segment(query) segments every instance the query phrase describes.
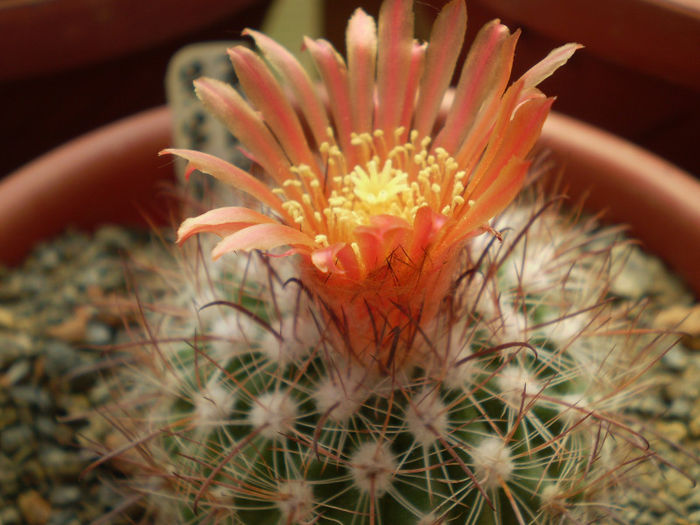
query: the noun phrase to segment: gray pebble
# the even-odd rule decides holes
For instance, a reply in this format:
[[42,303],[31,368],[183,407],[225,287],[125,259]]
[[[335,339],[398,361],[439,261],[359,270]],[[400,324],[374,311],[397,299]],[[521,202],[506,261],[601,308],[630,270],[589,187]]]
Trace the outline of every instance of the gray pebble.
[[51,477],[70,478],[74,477],[80,474],[86,465],[84,461],[78,456],[77,452],[67,451],[57,447],[47,447],[39,452],[39,458],[46,471],[47,476]]
[[56,506],[65,506],[78,501],[81,497],[81,491],[79,487],[74,485],[62,485],[52,490],[49,496],[49,501]]
[[690,414],[692,407],[691,401],[686,398],[675,398],[672,402],[670,407],[668,411],[668,416],[685,420],[689,419]]
[[30,385],[17,385],[10,389],[10,395],[17,406],[24,407],[31,407],[43,411],[48,410],[51,406],[51,400],[47,391],[41,387],[29,384]]
[[53,512],[49,521],[47,525],[84,525],[85,522],[76,517],[74,513],[69,511],[57,512]]
[[89,322],[86,329],[86,342],[91,345],[105,345],[111,342],[112,338],[112,333],[110,327],[100,322]]
[[[10,458],[1,453],[0,454],[0,493],[4,496],[9,496],[15,494],[19,491],[19,487],[18,476],[15,465],[13,463]],[[0,519],[0,523],[3,523]]]
[[34,427],[38,434],[43,437],[52,438],[56,430],[56,423],[53,418],[47,416],[43,416],[39,415],[36,419],[34,423]]
[[22,524],[20,514],[17,508],[13,506],[6,506],[0,510],[0,524],[5,525],[18,525]]
[[34,441],[34,435],[31,428],[26,425],[18,425],[4,429],[0,437],[0,448],[3,453],[10,454],[14,453],[26,444]]
[[673,371],[682,371],[687,367],[688,359],[687,351],[681,345],[677,345],[665,353],[661,360],[665,367]]
[[15,407],[9,406],[3,406],[0,409],[0,431],[5,428],[13,424],[17,421],[17,412]]
[[667,410],[667,407],[661,399],[657,396],[639,396],[630,402],[630,409],[639,412],[644,415],[657,416],[664,414]]
[[22,380],[29,372],[31,369],[31,363],[29,359],[21,359],[14,362],[4,374],[4,380],[6,385],[10,386],[15,384]]
[[4,334],[0,331],[0,368],[4,369],[16,360],[22,358],[28,358],[37,355],[41,349],[39,346],[34,344],[30,336],[24,333],[10,335]]
[[58,265],[61,260],[61,258],[57,250],[48,248],[40,251],[38,257],[38,262],[46,269],[50,269]]
[[46,374],[50,377],[59,377],[63,375],[68,371],[73,369],[80,365],[82,360],[78,350],[66,343],[58,340],[46,342],[45,350],[46,362],[45,360]]

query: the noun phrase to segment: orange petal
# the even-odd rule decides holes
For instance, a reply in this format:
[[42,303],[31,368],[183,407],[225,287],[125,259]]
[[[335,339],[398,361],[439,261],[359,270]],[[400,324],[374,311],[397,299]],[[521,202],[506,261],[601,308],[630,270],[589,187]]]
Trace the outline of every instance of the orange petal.
[[[505,132],[510,123],[514,112],[518,105],[524,97],[523,93],[524,83],[521,79],[508,87],[502,98],[489,105],[489,122],[477,122],[477,129],[484,133],[483,137],[476,136],[476,129],[465,142],[465,146],[469,142],[470,152],[461,147],[458,153],[458,157],[461,162],[460,166],[470,174],[466,192],[471,192],[485,174],[485,169],[473,169],[476,164],[482,167],[489,166],[497,154],[505,136]],[[495,116],[491,117],[491,111]],[[469,153],[469,157],[464,156]]]
[[408,222],[401,218],[389,215],[379,215],[371,217],[371,224],[356,227],[354,231],[360,250],[365,271],[369,272],[375,269],[399,246],[409,246],[406,242],[412,232]]
[[250,209],[242,207],[224,207],[215,209],[209,211],[196,217],[188,218],[180,225],[177,234],[177,244],[181,244],[190,237],[201,232],[208,232],[215,233],[219,235],[227,235],[249,226],[262,223],[277,223],[272,218]]
[[530,151],[539,137],[542,126],[548,114],[554,99],[541,97],[529,99],[520,105],[511,119],[492,161],[482,168],[481,163],[476,170],[484,171],[483,175],[479,174],[474,177],[479,182],[468,188],[464,198],[477,200],[496,177],[500,177],[501,171],[513,157],[524,158]]
[[348,246],[344,243],[337,243],[333,245],[315,250],[311,253],[311,261],[317,269],[323,273],[344,273],[344,270],[337,265],[338,253],[342,248]]
[[306,234],[296,229],[280,224],[257,224],[243,229],[224,238],[216,245],[212,252],[213,259],[217,259],[226,253],[236,251],[267,250],[282,246],[303,247],[312,248],[315,242]]
[[568,61],[575,52],[584,46],[574,43],[568,43],[553,50],[541,61],[526,72],[521,78],[524,82],[526,88],[534,87],[547,78]]
[[427,50],[425,67],[420,84],[419,94],[413,128],[418,131],[420,137],[430,135],[436,120],[443,97],[451,82],[458,57],[463,44],[467,21],[467,14],[464,0],[452,0],[440,12],[433,26]]
[[272,39],[257,31],[246,29],[242,34],[252,36],[257,46],[261,49],[265,56],[280,74],[281,79],[286,79],[289,86],[296,98],[297,105],[303,114],[311,130],[317,145],[319,145],[327,140],[326,130],[329,126],[328,116],[324,107],[316,92],[313,84],[306,71],[292,54]]
[[354,132],[371,132],[373,128],[374,98],[374,80],[376,63],[377,43],[376,25],[373,18],[365,13],[362,9],[357,9],[349,20],[347,29],[346,40],[348,67],[350,87],[350,97],[353,107],[353,114]]
[[414,220],[411,253],[411,257],[418,257],[424,254],[425,250],[432,242],[435,237],[440,231],[447,221],[447,217],[434,211],[428,206],[424,206],[418,209]]
[[237,46],[227,50],[240,82],[250,103],[262,113],[265,122],[272,131],[288,157],[294,165],[305,164],[318,173],[318,168],[305,137],[301,124],[285,93],[259,56],[244,46]]
[[449,231],[440,242],[444,246],[449,246],[474,234],[475,230],[487,223],[490,219],[502,211],[515,197],[522,187],[530,162],[517,158],[512,158],[497,178],[470,207],[466,202],[459,214],[457,225]]
[[265,170],[281,185],[288,177],[288,169],[290,165],[282,149],[259,115],[249,105],[233,87],[215,79],[201,78],[194,81],[196,94],[213,114],[218,117],[252,154]]
[[327,91],[331,110],[337,131],[336,136],[342,149],[346,156],[352,152],[351,140],[352,124],[352,116],[347,68],[343,59],[336,51],[330,43],[322,39],[315,40],[305,37],[304,46],[309,51],[320,74]]
[[378,27],[379,40],[378,45],[378,65],[377,72],[378,106],[375,121],[375,128],[392,133],[399,124],[402,110],[405,104],[406,90],[411,64],[413,40],[413,26],[414,18],[412,10],[413,0],[385,0],[380,9]]
[[173,154],[188,160],[187,171],[189,175],[195,169],[211,175],[225,183],[230,185],[250,195],[269,207],[287,220],[291,220],[288,214],[282,207],[282,202],[270,190],[266,185],[245,171],[217,157],[197,151],[181,149],[166,149],[159,152],[160,155],[167,154]]
[[456,152],[471,130],[480,108],[489,100],[501,96],[510,76],[514,51],[518,33],[511,35],[507,27],[494,20],[480,30],[470,50],[461,72],[453,103],[444,126],[435,139],[433,147],[442,147],[449,151]]
[[411,119],[414,111],[417,95],[418,84],[423,72],[425,60],[425,54],[427,46],[425,43],[414,42],[412,51],[410,68],[406,88],[406,94],[399,124],[405,130],[399,140],[399,144],[404,143],[408,137],[411,123]]

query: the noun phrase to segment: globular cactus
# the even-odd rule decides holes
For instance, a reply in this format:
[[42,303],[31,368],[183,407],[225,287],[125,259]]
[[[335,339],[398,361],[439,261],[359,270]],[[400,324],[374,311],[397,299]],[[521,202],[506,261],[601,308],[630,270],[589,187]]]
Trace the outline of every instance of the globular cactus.
[[324,82],[315,86],[289,54],[262,34],[250,32],[286,88],[257,55],[240,47],[229,51],[249,102],[227,86],[207,78],[197,82],[198,96],[230,127],[271,182],[273,189],[244,171],[203,153],[172,149],[194,168],[213,175],[262,202],[269,215],[243,207],[222,207],[183,222],[178,242],[204,231],[222,235],[211,263],[199,244],[185,242],[174,266],[141,290],[145,339],[133,345],[128,366],[119,374],[111,418],[123,439],[105,458],[115,460],[128,475],[128,486],[147,508],[146,520],[161,523],[402,523],[587,523],[615,514],[615,494],[635,466],[654,455],[624,408],[644,387],[643,374],[664,353],[666,341],[635,326],[642,309],[613,299],[609,283],[622,268],[610,250],[619,238],[614,230],[599,230],[593,220],[577,221],[534,189],[513,203],[531,163],[527,158],[551,103],[534,87],[571,56],[576,46],[559,48],[506,89],[516,37],[496,21],[484,27],[469,55],[453,97],[448,90],[467,18],[462,0],[453,0],[439,13],[429,46],[413,42],[410,0],[387,0],[379,16],[378,33],[372,19],[359,10],[348,23],[348,66],[325,41],[305,41]]
[[619,231],[597,229],[593,220],[578,224],[556,206],[523,197],[493,222],[510,225],[500,241],[485,236],[465,248],[452,286],[431,324],[422,327],[415,345],[430,348],[421,361],[397,369],[381,366],[369,367],[338,351],[326,334],[335,329],[296,275],[293,261],[243,253],[205,267],[200,249],[185,249],[189,257],[139,292],[152,312],[145,317],[147,339],[134,344],[130,365],[119,375],[119,395],[111,417],[124,438],[114,453],[129,476],[128,488],[142,497],[151,521],[162,523],[586,523],[615,515],[615,499],[636,465],[654,456],[625,407],[645,388],[644,374],[668,347],[668,339],[635,327],[643,306],[631,307],[611,297],[609,289],[616,272],[623,271],[624,255],[610,256],[620,238]]

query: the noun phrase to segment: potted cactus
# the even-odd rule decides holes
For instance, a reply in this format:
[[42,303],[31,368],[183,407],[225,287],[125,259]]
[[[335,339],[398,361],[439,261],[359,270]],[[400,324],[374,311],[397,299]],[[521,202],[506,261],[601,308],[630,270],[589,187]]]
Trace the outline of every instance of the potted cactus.
[[536,188],[531,153],[552,104],[535,86],[571,58],[577,45],[559,47],[509,86],[510,66],[518,35],[496,21],[484,26],[471,49],[452,97],[447,95],[467,23],[464,0],[451,0],[438,15],[428,45],[415,43],[410,0],[386,0],[376,21],[358,9],[347,24],[347,64],[325,40],[304,41],[322,79],[318,86],[288,52],[260,32],[248,31],[261,52],[235,46],[229,53],[246,98],[228,85],[205,77],[195,83],[199,98],[237,136],[259,177],[208,154],[190,150],[164,150],[187,160],[189,177],[197,170],[213,176],[239,192],[222,206],[184,220],[176,238],[182,249],[141,288],[143,339],[135,341],[115,382],[116,395],[108,413],[116,430],[98,462],[113,461],[128,475],[127,487],[142,504],[144,522],[309,523],[573,523],[630,518],[616,504],[638,466],[656,457],[645,431],[626,409],[645,384],[641,379],[671,344],[665,336],[642,328],[646,304],[621,300],[613,291],[615,278],[622,270],[616,230],[601,230],[593,219],[578,222]]

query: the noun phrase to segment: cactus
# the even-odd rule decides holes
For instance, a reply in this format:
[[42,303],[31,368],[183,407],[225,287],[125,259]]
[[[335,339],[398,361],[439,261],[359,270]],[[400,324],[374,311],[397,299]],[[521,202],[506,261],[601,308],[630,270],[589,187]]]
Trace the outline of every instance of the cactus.
[[112,452],[129,476],[129,488],[142,496],[153,520],[160,523],[586,523],[615,515],[616,495],[636,465],[654,456],[624,407],[646,387],[643,375],[670,345],[666,338],[635,327],[644,307],[615,300],[608,289],[617,272],[624,271],[624,251],[613,257],[611,248],[622,242],[618,230],[600,230],[593,220],[577,222],[552,202],[545,204],[528,192],[493,222],[510,225],[500,241],[485,236],[474,240],[462,253],[460,269],[433,322],[422,328],[419,338],[431,349],[422,362],[391,370],[367,367],[335,351],[326,335],[334,328],[296,275],[293,262],[256,253],[234,255],[221,264],[203,265],[202,247],[188,247],[186,258],[173,258],[172,269],[139,293],[152,312],[145,316],[147,338],[132,347],[130,365],[119,376],[117,403],[124,415],[112,420],[126,439]]
[[483,28],[468,58],[446,119],[440,112],[457,57],[467,18],[462,0],[453,0],[439,14],[429,47],[413,43],[409,0],[387,0],[381,10],[377,32],[372,18],[357,10],[348,27],[348,65],[323,41],[306,40],[331,104],[328,114],[298,64],[266,36],[250,31],[272,66],[289,81],[293,102],[283,98],[281,86],[257,55],[235,47],[230,53],[249,103],[229,87],[207,78],[196,82],[198,95],[232,130],[277,187],[271,190],[248,173],[200,152],[167,150],[187,159],[191,167],[215,176],[262,202],[270,215],[242,207],[224,207],[185,221],[179,231],[179,243],[203,231],[223,236],[208,263],[208,237],[183,245],[170,269],[160,266],[160,276],[140,291],[145,339],[135,342],[118,381],[110,417],[122,439],[102,460],[114,459],[128,475],[127,487],[142,501],[149,523],[373,523],[586,523],[615,515],[615,497],[636,465],[654,456],[625,406],[645,388],[644,374],[663,353],[669,341],[636,327],[645,307],[614,300],[609,284],[624,267],[610,249],[620,242],[617,230],[600,230],[592,219],[576,220],[534,185],[513,203],[531,163],[527,157],[552,102],[534,87],[573,54],[574,44],[559,48],[506,89],[516,36],[495,21]]

